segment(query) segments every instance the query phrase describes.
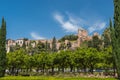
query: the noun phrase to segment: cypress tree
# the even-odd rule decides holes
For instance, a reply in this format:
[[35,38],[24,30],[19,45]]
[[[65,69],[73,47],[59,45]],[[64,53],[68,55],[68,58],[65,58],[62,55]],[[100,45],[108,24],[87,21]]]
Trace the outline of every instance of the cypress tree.
[[110,39],[111,37],[110,43],[112,47],[112,51],[113,59],[113,63],[114,75],[115,77],[116,69],[115,71],[116,67],[116,63],[115,58],[116,57],[115,52],[115,41],[114,30],[113,25],[111,20],[111,18],[109,23],[111,24],[109,24],[110,28],[109,26],[110,32]]
[[112,40],[113,49],[114,53],[113,51],[114,54],[116,65],[118,76],[119,80],[120,78],[120,0],[114,0],[114,28],[112,30],[112,35],[113,39]]
[[104,47],[105,48],[109,47],[111,44],[111,40],[110,31],[110,27],[109,27],[105,29],[103,33],[103,37]]
[[47,40],[45,43],[45,51],[48,52],[50,51],[50,45]]
[[0,77],[3,77],[5,75],[6,63],[6,23],[3,17],[2,19],[2,23],[0,31]]
[[57,51],[56,46],[56,39],[57,38],[53,37],[52,44],[52,51],[55,52]]

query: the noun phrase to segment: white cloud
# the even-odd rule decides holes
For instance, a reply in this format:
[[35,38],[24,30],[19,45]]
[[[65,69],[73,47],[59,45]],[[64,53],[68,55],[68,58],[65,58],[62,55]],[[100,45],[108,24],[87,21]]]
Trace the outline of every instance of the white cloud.
[[64,16],[57,13],[55,14],[54,15],[55,20],[56,20],[60,23],[62,28],[67,32],[77,32],[78,28],[79,28],[83,29],[79,26],[78,27],[78,22],[74,19],[71,17],[69,17],[67,21],[64,20]]
[[67,12],[68,17],[69,15],[69,20],[73,23],[77,24],[81,27],[85,25],[86,24],[87,24],[85,20],[80,17],[76,16],[73,15]]
[[104,22],[100,24],[99,27],[100,29],[104,29],[106,27],[106,23]]
[[31,32],[30,34],[33,39],[45,39],[45,38],[41,36],[34,32]]
[[67,12],[67,16],[64,16],[59,13],[54,13],[54,15],[53,16],[56,21],[59,22],[59,23],[63,29],[67,32],[77,32],[78,28],[83,29],[83,28],[87,29],[89,33],[91,33],[95,31],[97,31],[95,32],[103,30],[106,26],[106,22],[102,21],[99,19],[95,20],[89,19],[85,19],[78,17],[75,16],[70,14],[70,13]]
[[106,23],[104,22],[97,22],[93,24],[93,25],[88,28],[89,33],[91,33],[95,31],[99,31],[105,28],[106,27]]
[[60,24],[64,24],[63,20],[63,16],[57,13],[53,15],[55,16],[54,17]]

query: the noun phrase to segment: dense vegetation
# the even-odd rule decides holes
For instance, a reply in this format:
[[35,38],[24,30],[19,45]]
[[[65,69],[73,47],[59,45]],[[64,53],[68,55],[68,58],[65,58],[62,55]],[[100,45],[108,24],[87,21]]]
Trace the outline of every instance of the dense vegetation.
[[114,26],[113,28],[111,23],[111,30],[112,34],[111,32],[112,38],[112,40],[113,52],[116,65],[118,76],[119,80],[120,78],[120,7],[119,3],[120,5],[120,0],[114,0]]
[[69,35],[66,35],[59,40],[61,42],[67,40],[72,41],[77,40],[78,36],[73,34]]
[[16,50],[15,52],[11,52],[7,54],[7,66],[8,74],[13,75],[17,75],[21,74],[23,75],[25,74],[30,75],[34,75],[31,72],[35,71],[36,75],[43,74],[53,74],[57,72],[58,73],[63,72],[63,73],[67,71],[68,72],[91,72],[89,73],[93,74],[93,70],[95,70],[99,69],[108,71],[112,69],[113,68],[112,57],[111,53],[112,51],[111,47],[108,47],[101,51],[101,52],[94,48],[78,48],[77,50],[73,51],[69,51],[69,50],[51,53],[52,54],[48,53],[42,52],[38,54],[35,54],[31,55],[27,54],[25,50],[24,49]]
[[5,73],[6,67],[6,23],[3,17],[2,19],[2,24],[0,30],[0,77],[3,77]]

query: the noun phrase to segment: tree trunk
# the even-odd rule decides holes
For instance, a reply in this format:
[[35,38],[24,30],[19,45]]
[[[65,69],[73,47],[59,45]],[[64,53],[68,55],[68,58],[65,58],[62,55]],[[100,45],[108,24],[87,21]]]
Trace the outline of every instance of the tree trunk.
[[32,68],[30,68],[30,72],[32,72]]
[[58,67],[58,72],[60,72],[60,67]]
[[73,70],[73,66],[70,66],[70,72],[74,71]]
[[84,71],[86,74],[86,66],[84,66]]
[[28,67],[26,70],[26,73],[28,73]]
[[91,74],[93,74],[93,69],[94,69],[92,65],[90,69]]
[[80,70],[78,66],[77,68],[77,72],[79,73],[79,69]]
[[12,67],[10,73],[11,71],[11,75],[14,75],[14,67]]
[[75,66],[73,69],[75,73]]
[[43,75],[45,71],[45,64],[43,64]]
[[19,69],[16,69],[16,73],[15,76],[19,75],[18,74]]
[[54,67],[52,65],[52,76],[54,73]]
[[113,76],[117,75],[116,74],[116,70],[115,61],[113,64],[113,69],[114,73]]
[[120,80],[120,75],[118,73],[118,80]]
[[62,66],[62,71],[64,74],[64,66]]
[[36,70],[37,74],[39,70],[39,69],[38,67]]

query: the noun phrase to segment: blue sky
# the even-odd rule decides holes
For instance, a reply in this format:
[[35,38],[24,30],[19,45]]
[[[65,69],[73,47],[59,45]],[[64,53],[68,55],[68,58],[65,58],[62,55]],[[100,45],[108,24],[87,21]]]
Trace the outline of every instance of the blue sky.
[[113,11],[114,13],[113,6],[113,0],[1,0],[0,3],[0,17],[1,19],[3,15],[4,16],[7,23],[7,38],[16,39],[26,37],[24,38],[35,39],[50,39],[54,37],[55,36],[56,38],[60,38],[65,35],[70,34],[76,34],[78,28],[82,28],[87,29],[90,35],[94,32],[97,32],[102,33],[102,32],[109,24],[109,19],[112,18],[113,18]]

